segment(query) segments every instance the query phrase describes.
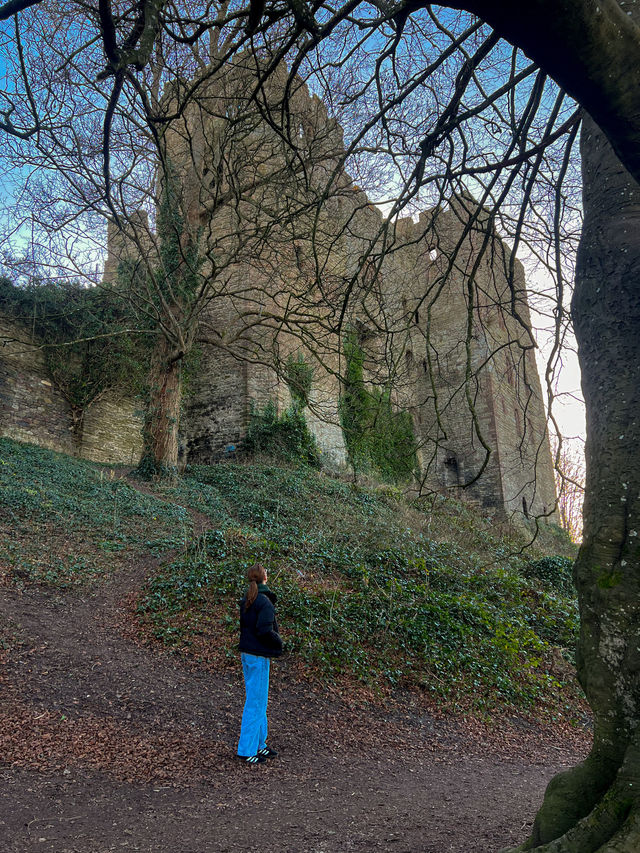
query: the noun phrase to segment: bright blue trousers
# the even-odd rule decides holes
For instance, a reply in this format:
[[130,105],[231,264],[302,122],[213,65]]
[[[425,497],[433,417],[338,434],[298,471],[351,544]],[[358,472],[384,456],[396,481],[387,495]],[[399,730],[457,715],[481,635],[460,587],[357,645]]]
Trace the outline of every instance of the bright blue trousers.
[[269,684],[270,658],[243,653],[241,657],[244,677],[246,698],[242,717],[241,730],[238,746],[238,755],[245,756],[253,756],[266,745],[267,735],[267,711]]

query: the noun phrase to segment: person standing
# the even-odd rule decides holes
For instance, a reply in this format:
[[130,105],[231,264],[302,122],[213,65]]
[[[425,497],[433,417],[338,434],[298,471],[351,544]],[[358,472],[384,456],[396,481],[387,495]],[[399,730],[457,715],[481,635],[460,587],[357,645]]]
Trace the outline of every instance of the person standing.
[[283,651],[283,644],[278,629],[275,612],[276,595],[267,587],[267,572],[263,566],[257,563],[248,570],[249,587],[240,604],[240,647],[246,697],[243,711],[240,736],[237,751],[238,757],[250,765],[256,765],[276,756],[277,752],[267,746],[267,712],[270,665],[271,658],[280,656]]

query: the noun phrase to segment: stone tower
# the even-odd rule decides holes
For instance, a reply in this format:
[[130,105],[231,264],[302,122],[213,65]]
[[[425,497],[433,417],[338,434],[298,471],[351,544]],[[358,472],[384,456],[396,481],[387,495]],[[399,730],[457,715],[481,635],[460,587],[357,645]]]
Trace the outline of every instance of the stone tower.
[[[272,399],[282,408],[291,401],[283,367],[289,355],[302,355],[314,370],[307,420],[330,467],[347,463],[339,415],[344,335],[347,328],[357,328],[367,352],[366,379],[372,385],[391,389],[394,406],[411,412],[418,445],[421,488],[451,492],[506,516],[551,514],[555,503],[555,486],[522,267],[493,229],[488,215],[469,197],[455,198],[445,207],[423,213],[419,218],[387,222],[342,167],[342,132],[321,101],[300,82],[294,86],[286,106],[281,102],[287,75],[283,68],[270,79],[262,110],[251,103],[256,71],[238,65],[201,84],[198,95],[165,130],[166,152],[183,187],[189,225],[197,230],[202,248],[204,279],[210,278],[212,296],[200,318],[202,356],[184,412],[181,437],[191,462],[214,462],[231,446],[240,448],[252,408]],[[165,96],[169,113],[176,91]]]
[[449,207],[422,213],[418,222],[403,219],[396,227],[398,246],[383,262],[384,290],[396,295],[388,297],[404,334],[399,336],[395,359],[398,376],[398,404],[412,411],[419,445],[423,485],[460,494],[485,507],[526,516],[551,513],[555,504],[555,486],[542,393],[537,368],[523,268],[491,226],[489,217],[471,198],[455,198]]

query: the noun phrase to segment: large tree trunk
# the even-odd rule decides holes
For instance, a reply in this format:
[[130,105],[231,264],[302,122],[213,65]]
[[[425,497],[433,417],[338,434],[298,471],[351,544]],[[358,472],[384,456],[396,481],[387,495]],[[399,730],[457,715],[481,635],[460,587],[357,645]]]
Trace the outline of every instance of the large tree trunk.
[[178,458],[178,435],[180,416],[182,384],[182,353],[177,354],[165,335],[159,335],[153,354],[150,367],[148,398],[143,431],[143,455],[137,470],[142,476],[165,477],[173,478],[177,474]]
[[594,714],[594,739],[590,754],[583,764],[551,780],[530,840],[520,849],[549,853],[638,853],[640,849],[640,253],[640,187],[621,165],[599,128],[587,116],[582,133],[584,224],[577,264],[572,312],[578,346],[587,416],[586,473],[584,540],[574,569],[582,619],[578,651],[578,675]]

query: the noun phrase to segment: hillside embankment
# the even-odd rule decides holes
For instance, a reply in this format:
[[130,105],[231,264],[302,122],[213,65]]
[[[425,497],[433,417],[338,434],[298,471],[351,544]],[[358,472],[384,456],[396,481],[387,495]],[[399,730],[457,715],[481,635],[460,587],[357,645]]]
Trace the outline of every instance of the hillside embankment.
[[[0,848],[15,853],[33,851],[246,851],[267,846],[273,851],[489,851],[524,838],[549,777],[585,754],[589,722],[573,679],[570,652],[576,607],[567,580],[562,539],[550,529],[533,549],[520,555],[520,536],[448,500],[408,501],[393,487],[355,487],[304,469],[229,465],[194,470],[173,487],[139,483],[130,474],[4,440],[0,442],[1,605]],[[270,703],[270,740],[281,755],[266,765],[251,770],[233,758],[244,692],[235,647],[236,601],[246,566],[258,558],[268,565],[289,652],[273,669]]]

